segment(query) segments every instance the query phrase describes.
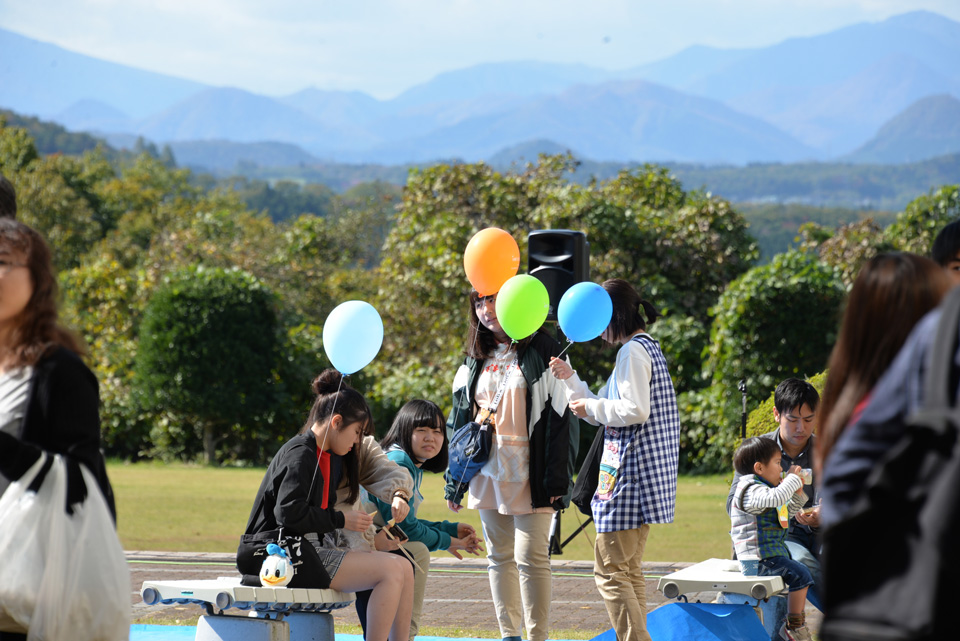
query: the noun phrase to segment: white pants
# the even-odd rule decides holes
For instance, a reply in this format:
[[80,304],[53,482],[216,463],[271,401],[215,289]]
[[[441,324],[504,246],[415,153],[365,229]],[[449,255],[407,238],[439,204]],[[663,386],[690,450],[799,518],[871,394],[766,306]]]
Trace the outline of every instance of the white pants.
[[525,621],[528,641],[546,641],[549,633],[549,609],[552,596],[552,583],[549,552],[549,534],[552,517],[551,513],[516,515],[503,515],[495,510],[481,509],[480,514],[487,549],[488,567],[492,596],[502,637],[520,637]]

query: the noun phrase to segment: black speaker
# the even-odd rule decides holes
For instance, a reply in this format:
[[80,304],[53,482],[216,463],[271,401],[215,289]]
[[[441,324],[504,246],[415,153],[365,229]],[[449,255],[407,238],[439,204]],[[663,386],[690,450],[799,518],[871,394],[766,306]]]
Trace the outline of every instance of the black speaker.
[[584,232],[566,230],[535,230],[528,234],[528,273],[537,278],[544,284],[549,294],[550,305],[547,321],[557,321],[557,306],[563,294],[574,284],[589,280],[589,245]]

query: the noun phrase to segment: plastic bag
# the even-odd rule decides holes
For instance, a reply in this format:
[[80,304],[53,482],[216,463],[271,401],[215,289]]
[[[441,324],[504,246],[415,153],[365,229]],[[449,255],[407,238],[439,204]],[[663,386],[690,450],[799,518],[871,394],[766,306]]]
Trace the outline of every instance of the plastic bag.
[[[129,638],[131,589],[129,569],[108,508],[93,474],[82,465],[58,455],[44,454],[18,481],[11,484],[0,499],[0,612],[0,630],[27,632],[27,640],[124,641]],[[87,491],[86,500],[72,507],[72,515],[67,513],[67,469],[69,465],[79,466]]]

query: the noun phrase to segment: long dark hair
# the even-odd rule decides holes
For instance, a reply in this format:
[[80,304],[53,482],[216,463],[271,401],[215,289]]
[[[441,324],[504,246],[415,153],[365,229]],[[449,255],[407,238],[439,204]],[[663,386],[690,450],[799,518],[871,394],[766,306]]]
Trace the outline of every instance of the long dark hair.
[[916,323],[928,312],[937,306],[952,284],[945,271],[931,259],[907,253],[884,253],[871,258],[860,270],[848,296],[838,338],[829,359],[827,376],[822,399],[817,443],[818,461],[823,461],[847,425],[856,406],[871,390],[898,353]]
[[[493,332],[480,323],[476,310],[476,306],[481,297],[476,289],[472,289],[469,295],[468,330],[465,354],[477,360],[484,360],[492,355],[497,346],[498,342]],[[517,353],[521,353],[531,341],[536,332],[516,343]]]
[[618,341],[639,331],[644,331],[661,316],[660,312],[649,302],[643,299],[638,291],[628,282],[622,279],[610,279],[602,282],[602,287],[607,291],[611,298],[613,309],[611,320],[608,327],[611,331],[613,341]]
[[61,346],[79,355],[87,354],[84,345],[74,334],[58,323],[58,288],[49,247],[41,235],[30,227],[12,218],[0,218],[0,248],[15,254],[21,254],[29,271],[33,290],[31,297],[23,311],[15,318],[15,328],[12,334],[11,352],[7,364],[15,367],[33,365],[52,349]]
[[448,459],[448,446],[445,427],[445,418],[439,407],[434,403],[428,400],[417,399],[408,402],[399,410],[389,430],[379,444],[384,451],[395,445],[399,445],[411,458],[415,460],[412,448],[412,433],[416,427],[427,426],[439,429],[442,435],[442,445],[436,455],[422,463],[421,469],[432,472],[442,472],[446,470]]
[[[362,437],[371,434],[373,429],[372,414],[368,405],[363,396],[342,379],[343,375],[335,369],[326,369],[311,383],[316,398],[300,434],[306,433],[317,423],[324,425],[335,415],[339,414],[343,419],[341,429],[354,423],[362,423]],[[359,473],[355,447],[348,454],[342,457],[344,473],[349,485],[350,492],[347,498],[348,503],[354,503],[359,495]]]

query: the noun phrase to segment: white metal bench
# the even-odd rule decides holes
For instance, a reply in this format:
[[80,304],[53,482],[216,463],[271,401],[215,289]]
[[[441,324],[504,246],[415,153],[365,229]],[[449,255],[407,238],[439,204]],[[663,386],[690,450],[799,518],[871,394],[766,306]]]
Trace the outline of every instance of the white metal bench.
[[677,598],[688,593],[708,591],[721,591],[748,595],[759,601],[776,595],[783,591],[785,586],[781,576],[746,576],[741,573],[739,563],[734,560],[712,558],[682,569],[660,578],[657,587],[667,598]]
[[251,587],[241,585],[239,577],[221,577],[215,580],[146,581],[141,586],[141,597],[146,605],[165,604],[198,604],[208,613],[200,618],[197,628],[196,641],[334,641],[333,622],[330,611],[352,605],[356,595],[328,589]]

